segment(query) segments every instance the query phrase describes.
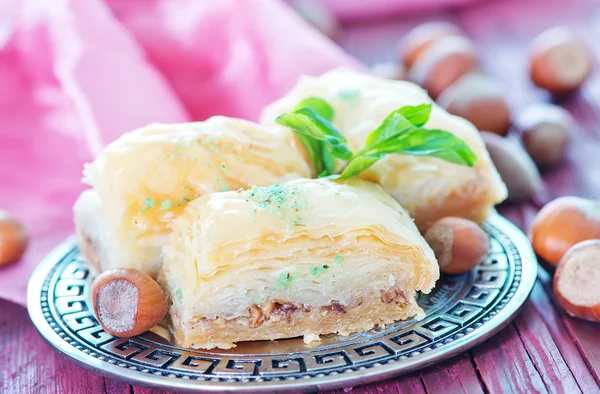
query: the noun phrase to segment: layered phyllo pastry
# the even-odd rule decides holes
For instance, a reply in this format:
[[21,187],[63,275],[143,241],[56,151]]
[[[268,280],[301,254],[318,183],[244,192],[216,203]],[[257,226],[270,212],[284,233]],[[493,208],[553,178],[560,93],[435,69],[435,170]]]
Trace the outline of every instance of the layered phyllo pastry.
[[158,280],[172,300],[171,316],[175,337],[179,345],[191,348],[230,348],[240,341],[269,340],[302,336],[308,341],[317,339],[319,335],[335,333],[345,335],[417,316],[423,313],[414,299],[418,291],[429,293],[439,275],[434,254],[418,231],[407,211],[377,184],[352,178],[346,180],[302,179],[260,187],[204,195],[188,204],[172,225],[172,232],[164,251],[164,261]]
[[113,268],[134,268],[155,276],[160,266],[160,252],[167,239],[171,221],[180,215],[190,201],[206,194],[244,188],[254,185],[267,185],[310,176],[310,170],[298,148],[291,132],[279,126],[265,126],[242,120],[223,117],[214,117],[202,122],[179,124],[153,124],[126,134],[106,147],[96,160],[84,168],[84,182],[93,187],[83,192],[74,207],[77,232],[80,236],[82,249],[88,261],[94,264],[102,271]]
[[[407,209],[421,230],[428,228],[435,220],[447,216],[458,216],[482,222],[487,218],[494,205],[504,200],[507,195],[507,190],[490,159],[479,133],[470,122],[448,113],[434,103],[423,89],[409,82],[384,79],[339,68],[318,77],[302,77],[289,94],[265,108],[261,116],[261,122],[271,124],[282,114],[291,112],[304,100],[315,97],[325,100],[333,110],[332,124],[346,137],[349,148],[353,151],[360,150],[371,132],[377,129],[391,112],[406,106],[432,105],[431,112],[424,128],[432,130],[443,130],[451,133],[466,143],[478,159],[472,167],[445,161],[435,157],[390,153],[357,176],[379,184]],[[338,161],[338,167],[343,167],[345,163]]]

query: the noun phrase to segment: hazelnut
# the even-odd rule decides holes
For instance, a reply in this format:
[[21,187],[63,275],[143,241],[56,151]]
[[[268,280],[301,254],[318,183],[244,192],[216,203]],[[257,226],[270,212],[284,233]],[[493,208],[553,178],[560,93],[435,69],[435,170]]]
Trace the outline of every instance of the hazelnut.
[[485,132],[480,132],[491,159],[508,189],[508,196],[507,201],[516,201],[531,197],[541,190],[542,186],[542,182],[539,172],[531,159],[523,149],[505,138],[493,133]]
[[489,251],[489,245],[487,237],[484,231],[474,222],[467,219],[456,217],[445,217],[435,222],[426,232],[424,236],[425,239],[435,253],[441,271],[447,274],[458,274],[469,271],[482,261],[487,255]]
[[406,69],[410,69],[415,62],[426,49],[431,46],[434,42],[443,37],[452,36],[458,36],[463,35],[461,31],[456,25],[446,22],[434,21],[436,22],[426,22],[415,27],[406,34],[399,47],[400,58]]
[[554,265],[558,264],[568,249],[581,241],[600,238],[600,201],[590,200],[578,197],[568,196],[555,199],[542,208],[535,218],[533,222],[529,237],[534,249],[537,254],[549,263]]
[[113,269],[103,273],[96,278],[92,285],[92,301],[94,310],[99,322],[104,330],[115,336],[122,337],[128,337],[138,335],[150,329],[163,319],[168,309],[168,302],[164,292],[157,282],[148,275],[135,269]]
[[511,116],[510,109],[503,93],[503,89],[498,82],[491,78],[477,73],[470,73],[460,78],[443,92],[438,99],[438,104],[452,114],[462,117],[470,121],[479,130],[486,130],[503,136],[507,134],[511,121]]
[[569,315],[591,321],[600,322],[600,239],[582,241],[569,249],[561,260],[554,277],[553,284],[554,292],[558,302]]
[[518,126],[522,130],[521,139],[526,150],[536,164],[540,167],[550,167],[555,165],[562,161],[569,138],[569,130],[574,124],[573,120],[569,113],[561,107],[550,104],[538,104],[526,108],[518,117],[516,122]]
[[392,63],[379,63],[372,66],[370,70],[371,74],[378,77],[383,78],[395,80],[403,80],[405,77],[405,73],[403,67],[399,65]]
[[530,77],[534,84],[554,94],[562,94],[572,92],[581,86],[591,73],[593,66],[593,59],[591,54],[584,44],[579,40],[571,30],[561,27],[557,27],[546,31],[537,36],[532,43],[530,53]]
[[320,2],[312,0],[296,0],[291,3],[292,8],[307,22],[318,30],[330,39],[332,40],[336,40],[341,30],[339,22],[331,12],[323,5]]
[[470,40],[464,37],[448,36],[437,40],[423,52],[421,56],[416,60],[409,72],[409,80],[425,88],[434,99],[438,97],[445,89],[464,75],[477,69],[479,65],[475,50]]
[[29,235],[25,227],[21,222],[4,211],[0,211],[0,267],[14,263],[20,259],[24,253],[27,247]]

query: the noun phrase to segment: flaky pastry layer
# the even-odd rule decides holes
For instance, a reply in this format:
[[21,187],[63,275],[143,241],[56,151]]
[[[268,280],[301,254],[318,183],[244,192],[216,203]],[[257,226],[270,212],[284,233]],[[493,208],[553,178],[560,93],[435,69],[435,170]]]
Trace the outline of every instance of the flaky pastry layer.
[[269,302],[297,306],[306,313],[307,322],[279,322],[269,319],[274,326],[273,331],[250,324],[246,329],[246,339],[275,339],[274,335],[285,337],[361,330],[380,322],[413,316],[417,309],[380,309],[371,316],[358,308],[355,317],[361,317],[361,322],[353,322],[341,314],[325,316],[318,313],[338,304],[347,311],[363,303],[370,304],[392,288],[411,300],[418,291],[429,292],[439,277],[439,271],[433,253],[404,209],[378,185],[357,179],[333,181],[325,179],[300,179],[283,184],[204,196],[190,203],[180,217],[173,222],[173,231],[163,251],[164,260],[159,281],[173,300],[171,313],[177,338],[187,344],[198,341],[187,339],[198,329],[204,335],[212,335],[210,343],[229,346],[243,337],[238,332],[213,329],[213,324],[242,324],[252,318],[257,306],[264,312]]
[[202,122],[179,124],[153,124],[126,134],[107,146],[95,161],[85,166],[85,180],[94,189],[82,193],[74,208],[76,226],[79,234],[90,239],[98,250],[97,257],[103,271],[112,268],[136,268],[155,276],[161,263],[160,252],[167,239],[171,221],[179,215],[190,201],[204,194],[244,188],[254,185],[266,185],[309,176],[310,170],[297,147],[291,132],[278,126],[266,126],[234,118],[214,117]]
[[329,102],[335,110],[333,122],[348,139],[349,147],[355,152],[363,146],[368,135],[393,111],[408,105],[432,104],[432,112],[424,128],[445,130],[464,140],[478,157],[476,164],[471,168],[447,162],[440,159],[397,154],[390,154],[360,174],[361,178],[380,184],[410,213],[419,229],[424,230],[436,220],[445,216],[459,216],[483,222],[495,206],[506,198],[507,190],[492,162],[477,129],[466,120],[450,114],[433,102],[421,87],[406,81],[394,81],[343,69],[336,69],[317,77],[303,76],[294,88],[285,96],[265,108],[261,115],[261,122],[271,125],[280,114],[292,111],[301,100],[313,96],[321,97]]
[[422,311],[416,304],[414,297],[408,298],[401,292],[395,289],[390,289],[377,296],[357,300],[349,307],[336,302],[320,307],[310,307],[298,304],[269,301],[261,306],[253,305],[249,311],[249,316],[227,320],[220,318],[210,320],[201,318],[183,322],[177,315],[172,316],[175,329],[175,339],[181,347],[206,349],[217,348],[227,349],[235,347],[237,342],[260,340],[273,340],[283,338],[304,337],[304,341],[308,343],[314,340],[318,340],[320,335],[337,333],[344,336],[357,332],[369,330],[380,325],[384,325],[422,315]]

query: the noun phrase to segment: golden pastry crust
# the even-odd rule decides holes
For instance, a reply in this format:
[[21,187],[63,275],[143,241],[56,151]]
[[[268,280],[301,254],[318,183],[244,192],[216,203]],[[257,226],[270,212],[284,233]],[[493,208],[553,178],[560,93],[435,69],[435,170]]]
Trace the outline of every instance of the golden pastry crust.
[[[440,275],[433,253],[404,209],[380,187],[372,183],[356,179],[340,181],[301,179],[278,185],[235,192],[220,193],[204,196],[189,204],[182,215],[175,221],[169,243],[164,248],[164,261],[158,280],[173,300],[171,311],[176,336],[183,345],[197,347],[229,347],[239,340],[265,340],[306,335],[311,336],[337,332],[347,333],[369,329],[374,325],[412,317],[421,311],[413,302],[416,291],[429,292]],[[294,306],[292,315],[281,322],[268,306],[276,303]],[[396,306],[394,298],[409,301]],[[330,310],[338,314],[321,313]]]
[[189,201],[208,193],[246,188],[252,185],[265,185],[310,176],[310,170],[297,146],[291,132],[278,126],[266,126],[234,118],[214,117],[202,122],[169,125],[153,124],[125,134],[105,148],[94,162],[85,166],[85,180],[93,189],[84,191],[75,205],[75,221],[79,234],[85,233],[100,250],[97,257],[102,270],[113,268],[134,268],[155,275],[161,263],[160,251],[168,236],[170,222],[181,213]]
[[[290,93],[265,108],[261,115],[261,122],[268,124],[273,123],[275,118],[283,113],[290,112],[302,99],[313,96],[322,97],[330,103],[335,111],[333,123],[347,137],[350,148],[356,150],[362,147],[369,133],[377,128],[392,111],[408,105],[433,104],[429,121],[423,126],[429,129],[439,129],[447,131],[464,140],[478,157],[474,167],[470,168],[434,158],[394,154],[388,155],[360,174],[360,178],[378,183],[409,211],[421,231],[426,230],[431,223],[444,216],[457,216],[469,218],[482,222],[487,218],[494,205],[507,198],[507,190],[493,164],[477,129],[468,121],[448,113],[432,101],[424,90],[409,82],[388,80],[343,69],[337,69],[316,77],[302,77]],[[341,167],[343,163],[338,161],[337,166]]]

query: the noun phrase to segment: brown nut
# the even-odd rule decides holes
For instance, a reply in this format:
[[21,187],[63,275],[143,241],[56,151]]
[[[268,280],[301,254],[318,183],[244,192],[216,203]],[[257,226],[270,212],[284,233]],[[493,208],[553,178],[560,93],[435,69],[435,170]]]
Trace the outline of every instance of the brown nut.
[[421,24],[409,31],[399,45],[399,57],[406,69],[410,69],[415,62],[421,55],[424,51],[440,38],[450,36],[458,36],[462,35],[461,30],[454,24],[447,22],[434,21]]
[[441,271],[447,274],[458,274],[469,271],[482,261],[487,255],[489,251],[489,245],[487,237],[484,231],[474,222],[463,218],[453,217],[445,217],[435,222],[426,232],[424,238],[433,250],[438,262]]
[[432,98],[436,98],[448,87],[464,75],[475,70],[480,66],[473,46],[470,40],[464,37],[448,36],[437,40],[423,52],[421,56],[416,60],[409,72],[409,80],[420,85],[428,91]]
[[561,27],[557,27],[546,31],[537,36],[532,43],[530,53],[530,77],[534,84],[555,94],[564,94],[574,91],[582,85],[592,72],[593,64],[593,59],[590,52],[571,30]]
[[535,163],[540,167],[549,167],[554,166],[561,162],[564,156],[565,150],[569,140],[569,131],[573,126],[574,122],[570,114],[564,109],[558,106],[550,104],[537,104],[526,108],[518,117],[516,121],[517,125],[522,131],[521,138],[526,151],[527,151]]
[[542,208],[533,221],[529,236],[531,242],[536,253],[549,263],[554,265],[558,264],[568,249],[581,241],[600,238],[600,201],[590,200],[578,197],[567,196],[555,199]]
[[0,211],[0,267],[14,263],[20,259],[24,253],[27,247],[29,236],[25,227],[21,222],[4,211]]
[[555,274],[553,282],[554,292],[558,302],[570,316],[592,321],[600,322],[600,239],[582,241],[569,249],[562,259]]
[[294,0],[290,5],[303,19],[330,39],[335,41],[338,37],[341,30],[339,22],[333,14],[324,6],[320,2],[312,0]]
[[122,337],[128,337],[138,335],[150,329],[163,319],[168,309],[168,301],[162,288],[149,275],[134,269],[113,269],[103,273],[96,278],[92,285],[92,301],[94,310],[99,322],[104,330],[115,336]]
[[437,100],[438,104],[451,113],[469,120],[479,130],[486,130],[503,136],[507,134],[511,123],[511,116],[510,109],[503,93],[503,90],[499,83],[493,79],[484,75],[476,73],[469,73],[460,78],[443,92]]
[[532,160],[523,149],[510,141],[496,134],[488,132],[480,132],[491,159],[508,189],[508,196],[507,201],[516,201],[530,197],[536,194],[542,188],[542,181],[538,170]]
[[405,72],[402,66],[392,63],[379,63],[372,66],[370,70],[371,74],[378,77],[383,78],[395,80],[403,80],[405,77]]

